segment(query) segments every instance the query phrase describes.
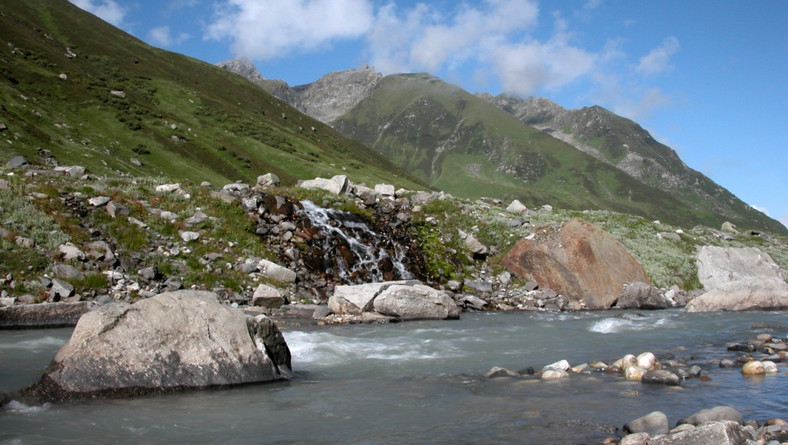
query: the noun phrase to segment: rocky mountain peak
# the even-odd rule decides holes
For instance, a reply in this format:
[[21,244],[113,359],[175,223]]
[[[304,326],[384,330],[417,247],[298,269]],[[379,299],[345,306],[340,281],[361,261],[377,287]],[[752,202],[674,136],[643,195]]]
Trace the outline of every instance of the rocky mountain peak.
[[504,94],[495,97],[488,95],[480,97],[513,115],[524,122],[533,126],[547,125],[552,122],[558,121],[566,115],[569,111],[558,104],[548,99],[541,97],[530,97],[526,99],[520,99]]
[[228,61],[217,63],[216,66],[242,76],[252,81],[260,80],[264,79],[253,63],[248,59],[244,57],[238,57]]
[[383,76],[371,67],[366,65],[358,68],[329,73],[313,83],[297,86],[293,88],[299,95],[307,114],[326,123],[330,123],[347,112],[364,99],[369,96],[378,85]]

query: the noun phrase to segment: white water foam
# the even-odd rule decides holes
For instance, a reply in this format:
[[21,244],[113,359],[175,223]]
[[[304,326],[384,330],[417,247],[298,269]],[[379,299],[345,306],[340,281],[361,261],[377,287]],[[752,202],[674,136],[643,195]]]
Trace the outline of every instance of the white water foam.
[[419,361],[461,356],[463,352],[449,341],[396,336],[392,337],[373,339],[361,337],[349,337],[337,335],[329,332],[307,332],[291,331],[284,334],[286,340],[290,350],[293,362],[305,365],[320,367],[346,364],[368,359],[390,361]]
[[40,338],[20,341],[18,342],[0,344],[0,350],[27,350],[33,352],[43,349],[50,349],[54,346],[55,347],[61,346],[65,343],[65,339],[49,336],[45,336]]
[[5,411],[15,414],[31,415],[40,413],[47,410],[51,407],[51,404],[45,403],[40,406],[30,406],[15,400],[11,400],[4,408]]
[[621,318],[618,317],[614,318],[605,318],[597,321],[591,324],[588,331],[604,334],[612,334],[625,332],[644,331],[649,330],[666,325],[668,322],[668,318],[659,318],[655,319],[648,317],[631,317]]

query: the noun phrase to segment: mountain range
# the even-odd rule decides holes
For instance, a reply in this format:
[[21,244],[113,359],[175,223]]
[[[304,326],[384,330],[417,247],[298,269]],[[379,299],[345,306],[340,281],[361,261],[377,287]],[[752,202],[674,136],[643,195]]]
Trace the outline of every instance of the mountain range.
[[313,83],[291,87],[282,81],[265,79],[247,59],[236,59],[217,65],[244,76],[289,104],[373,149],[431,186],[465,198],[493,197],[520,200],[530,206],[555,205],[571,209],[608,209],[666,221],[676,224],[718,226],[727,220],[743,227],[785,233],[785,227],[742,201],[701,173],[688,167],[671,148],[657,141],[637,123],[596,105],[570,111],[545,98],[522,99],[504,95],[472,94],[429,74],[398,74],[383,76],[368,66],[328,74]]
[[3,3],[0,20],[0,162],[22,154],[31,164],[83,165],[93,174],[158,177],[218,185],[240,180],[252,182],[259,174],[275,172],[286,186],[303,179],[343,174],[369,185],[383,182],[415,190],[440,189],[465,198],[519,199],[531,207],[547,204],[573,209],[608,209],[687,226],[701,224],[715,227],[728,220],[742,227],[788,234],[787,228],[747,205],[703,175],[688,168],[671,149],[657,142],[635,123],[598,107],[569,111],[545,99],[521,99],[472,94],[427,74],[402,74],[383,76],[368,67],[331,73],[311,84],[291,87],[284,82],[266,79],[245,60],[222,64],[227,70],[180,54],[156,49],[65,1],[31,0]]

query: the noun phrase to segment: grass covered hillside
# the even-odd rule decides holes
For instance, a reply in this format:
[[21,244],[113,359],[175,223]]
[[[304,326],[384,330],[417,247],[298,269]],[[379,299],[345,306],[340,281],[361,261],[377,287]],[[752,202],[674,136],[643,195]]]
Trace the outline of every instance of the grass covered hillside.
[[334,127],[346,135],[368,145],[398,165],[434,187],[462,197],[474,199],[484,196],[508,199],[517,198],[533,208],[547,204],[569,209],[604,209],[687,225],[704,224],[717,225],[718,216],[712,217],[698,212],[666,191],[644,184],[620,170],[520,121],[515,117],[478,97],[426,74],[386,76],[369,96],[333,123]]
[[713,226],[718,226],[721,221],[727,220],[744,227],[750,227],[788,235],[788,230],[782,224],[750,206],[703,174],[687,166],[671,148],[655,140],[648,132],[635,122],[615,114],[599,106],[587,107],[575,110],[568,110],[544,98],[519,99],[503,95],[493,97],[489,95],[477,95],[526,123],[544,131],[586,153],[623,171],[639,181],[670,193],[697,211],[698,218]]
[[126,174],[134,176],[165,176],[179,180],[208,181],[216,185],[239,180],[250,180],[265,172],[277,173],[286,185],[301,179],[347,174],[364,183],[389,182],[405,187],[425,187],[381,156],[286,105],[239,76],[200,61],[152,47],[62,0],[3,1],[0,5],[0,141],[0,163],[20,154],[33,164],[46,164],[50,152],[61,165],[84,165],[92,174]]

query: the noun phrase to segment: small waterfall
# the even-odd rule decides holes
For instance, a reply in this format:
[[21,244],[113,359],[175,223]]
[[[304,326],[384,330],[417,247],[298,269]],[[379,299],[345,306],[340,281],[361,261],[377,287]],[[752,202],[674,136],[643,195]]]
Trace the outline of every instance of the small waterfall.
[[311,223],[314,239],[322,239],[321,263],[329,269],[326,273],[337,276],[344,282],[355,283],[378,282],[396,279],[412,279],[413,275],[408,270],[404,262],[407,251],[401,245],[388,237],[372,231],[361,217],[339,210],[321,208],[309,200],[300,201],[304,214]]

